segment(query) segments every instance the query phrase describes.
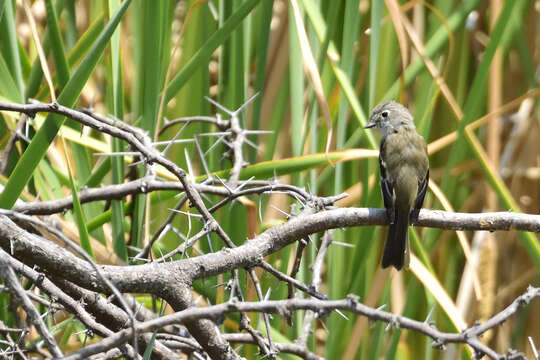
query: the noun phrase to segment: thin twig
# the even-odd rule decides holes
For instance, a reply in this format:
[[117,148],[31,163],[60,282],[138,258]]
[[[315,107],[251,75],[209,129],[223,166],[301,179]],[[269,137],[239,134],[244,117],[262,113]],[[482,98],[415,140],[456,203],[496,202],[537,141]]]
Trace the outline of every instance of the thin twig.
[[12,293],[18,300],[21,304],[29,318],[31,322],[39,333],[45,344],[53,356],[57,358],[63,356],[61,351],[53,336],[49,331],[46,325],[32,302],[28,297],[24,289],[18,280],[12,267],[7,260],[9,258],[9,254],[0,249],[0,275],[3,281],[10,289]]

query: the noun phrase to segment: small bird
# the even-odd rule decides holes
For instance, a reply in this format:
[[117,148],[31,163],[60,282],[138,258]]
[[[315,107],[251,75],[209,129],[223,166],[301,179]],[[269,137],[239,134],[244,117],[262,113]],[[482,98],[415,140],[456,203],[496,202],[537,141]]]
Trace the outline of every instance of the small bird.
[[412,116],[406,107],[394,101],[390,101],[379,104],[375,107],[365,128],[377,127],[381,134],[379,159],[382,195],[389,223],[389,229],[382,259],[382,267],[394,266],[398,270],[404,267],[408,269],[410,258],[410,248],[408,236],[408,226],[416,222],[424,200],[429,180],[429,168],[427,148],[424,138],[417,133]]

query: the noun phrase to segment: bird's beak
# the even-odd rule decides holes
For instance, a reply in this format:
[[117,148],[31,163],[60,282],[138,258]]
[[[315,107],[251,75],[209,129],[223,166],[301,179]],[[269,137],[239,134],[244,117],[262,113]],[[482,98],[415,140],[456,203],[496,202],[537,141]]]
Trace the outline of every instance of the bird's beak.
[[371,128],[375,126],[376,126],[376,125],[375,121],[371,120],[364,128],[366,129]]

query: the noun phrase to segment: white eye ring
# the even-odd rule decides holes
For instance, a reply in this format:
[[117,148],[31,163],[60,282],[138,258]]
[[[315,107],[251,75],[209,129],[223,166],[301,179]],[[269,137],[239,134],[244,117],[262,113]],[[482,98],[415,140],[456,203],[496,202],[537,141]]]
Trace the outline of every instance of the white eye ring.
[[382,112],[381,115],[383,118],[387,118],[389,114],[390,113],[386,110]]

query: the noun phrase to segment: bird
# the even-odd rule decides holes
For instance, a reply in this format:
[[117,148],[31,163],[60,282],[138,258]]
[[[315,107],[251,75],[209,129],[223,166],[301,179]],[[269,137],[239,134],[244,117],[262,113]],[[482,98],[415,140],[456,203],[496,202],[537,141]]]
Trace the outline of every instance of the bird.
[[401,104],[394,101],[388,101],[378,105],[373,109],[368,124],[364,127],[367,129],[375,127],[381,134],[379,157],[379,161],[382,196],[389,224],[389,228],[381,262],[382,268],[393,266],[399,271],[403,268],[408,269],[410,260],[410,247],[408,235],[408,226],[417,222],[420,209],[423,204],[429,180],[429,162],[426,143],[423,137],[417,133],[413,117],[407,108]]

